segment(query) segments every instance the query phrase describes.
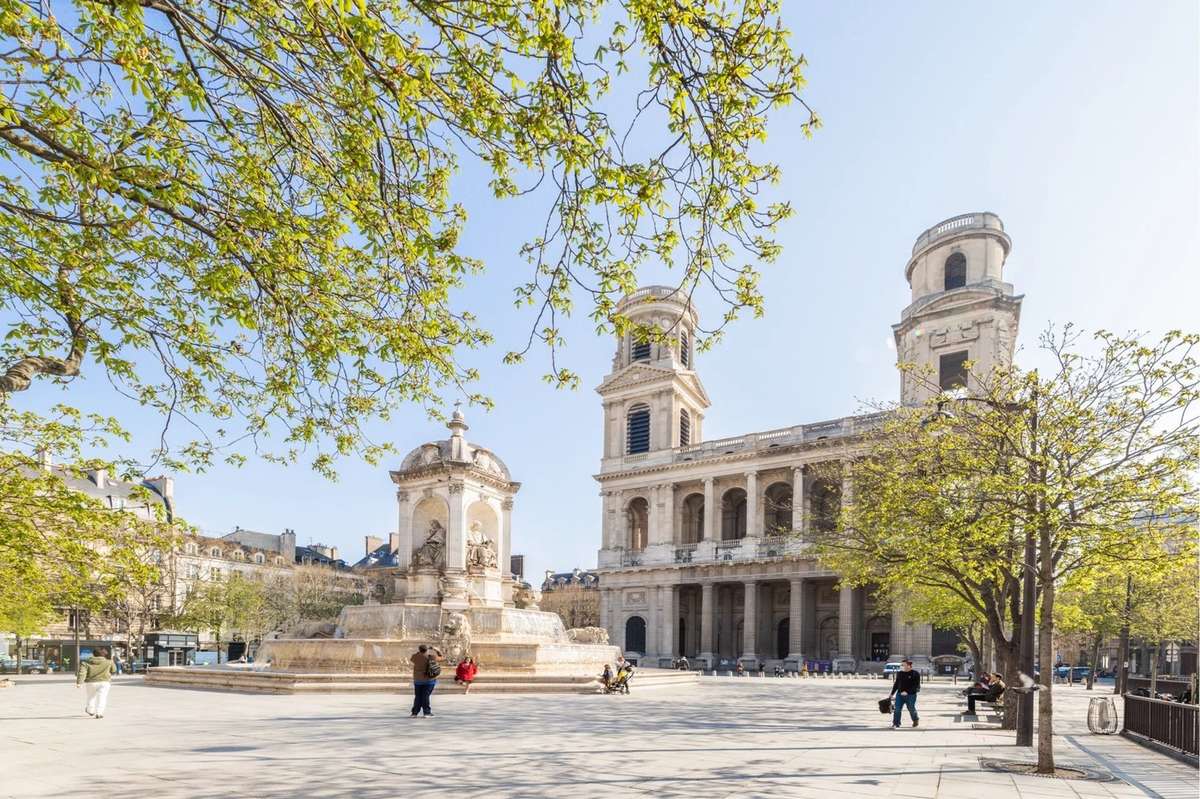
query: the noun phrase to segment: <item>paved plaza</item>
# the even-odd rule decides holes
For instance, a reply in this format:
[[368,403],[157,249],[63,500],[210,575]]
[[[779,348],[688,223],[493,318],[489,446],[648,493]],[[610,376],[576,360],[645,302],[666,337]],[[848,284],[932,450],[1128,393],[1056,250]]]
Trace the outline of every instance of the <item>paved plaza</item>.
[[408,719],[408,697],[397,695],[244,695],[148,687],[138,678],[122,678],[113,686],[107,718],[97,721],[82,714],[83,692],[62,677],[22,677],[17,687],[0,692],[0,798],[89,794],[94,796],[241,797],[626,797],[966,797],[1196,797],[1198,789],[1195,770],[1118,737],[1086,733],[1087,690],[1061,689],[1057,749],[1060,765],[1084,765],[1118,772],[1124,782],[1063,781],[982,771],[979,758],[1029,759],[1030,753],[1012,746],[1012,734],[960,721],[955,686],[930,684],[921,694],[922,727],[892,731],[874,705],[888,691],[884,681],[706,677],[698,687],[636,692],[629,696],[527,695],[435,696],[433,719]]

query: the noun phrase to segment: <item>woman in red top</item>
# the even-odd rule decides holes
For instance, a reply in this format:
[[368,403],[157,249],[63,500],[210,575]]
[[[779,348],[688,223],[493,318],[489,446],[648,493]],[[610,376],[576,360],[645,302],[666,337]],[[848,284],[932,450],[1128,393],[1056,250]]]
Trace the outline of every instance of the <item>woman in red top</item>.
[[455,682],[465,686],[464,694],[468,693],[472,683],[478,671],[478,667],[472,656],[468,657],[459,663],[456,669]]

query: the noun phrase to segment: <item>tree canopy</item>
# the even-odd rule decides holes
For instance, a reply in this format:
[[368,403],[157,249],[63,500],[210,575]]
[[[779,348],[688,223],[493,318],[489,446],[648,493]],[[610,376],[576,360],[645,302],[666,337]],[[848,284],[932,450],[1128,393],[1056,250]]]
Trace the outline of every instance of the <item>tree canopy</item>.
[[[730,313],[762,310],[755,265],[779,254],[770,232],[791,210],[762,198],[780,172],[754,155],[771,111],[800,97],[804,59],[793,51],[773,0],[500,2],[229,0],[133,0],[119,3],[1,0],[0,153],[0,304],[8,329],[0,348],[0,408],[39,380],[66,383],[91,369],[170,423],[185,419],[188,438],[174,443],[165,431],[157,454],[175,468],[243,457],[247,440],[265,456],[289,462],[303,456],[327,474],[338,456],[379,457],[384,447],[366,438],[363,425],[408,402],[433,408],[446,390],[475,392],[460,354],[492,340],[451,292],[486,264],[462,252],[465,209],[451,192],[451,178],[466,158],[487,168],[497,199],[531,193],[545,200],[545,216],[528,234],[529,277],[515,280],[515,301],[534,306],[531,341],[512,348],[514,361],[539,340],[551,348],[549,380],[573,386],[578,378],[553,355],[563,340],[557,321],[580,295],[599,329],[629,328],[615,308],[648,259],[674,264],[682,293],[706,287],[724,299]],[[810,111],[799,128],[807,135],[819,122]]]
[[[1011,368],[968,377],[969,394],[937,395],[924,407],[895,409],[866,457],[851,466],[855,500],[844,509],[838,530],[816,537],[818,554],[848,582],[920,586],[953,592],[987,621],[989,634],[1014,674],[1017,643],[1010,637],[1030,608],[1021,606],[1017,583],[1024,574],[1034,577],[1039,601],[1040,660],[1044,669],[1052,660],[1056,588],[1066,579],[1124,562],[1140,570],[1160,570],[1169,564],[1167,527],[1146,522],[1164,518],[1188,519],[1193,541],[1197,511],[1196,463],[1200,461],[1200,375],[1194,355],[1200,336],[1171,331],[1153,343],[1100,331],[1088,342],[1070,326],[1043,334],[1040,346],[1054,367],[1044,373]],[[1053,769],[1051,688],[1045,685],[1039,696],[1039,770]],[[1036,563],[1024,563],[1023,542],[1027,533],[1036,540]]]

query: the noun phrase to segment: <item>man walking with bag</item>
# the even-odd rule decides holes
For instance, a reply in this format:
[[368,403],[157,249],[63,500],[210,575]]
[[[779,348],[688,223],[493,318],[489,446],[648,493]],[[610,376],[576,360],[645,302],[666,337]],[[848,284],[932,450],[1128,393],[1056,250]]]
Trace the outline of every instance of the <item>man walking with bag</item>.
[[917,693],[920,689],[920,673],[912,670],[912,660],[903,660],[902,669],[896,673],[891,692],[896,698],[893,712],[892,729],[899,729],[901,725],[901,710],[907,705],[913,728],[919,727],[919,718],[916,708]]
[[113,661],[109,659],[109,649],[105,647],[98,647],[93,655],[80,663],[77,673],[77,686],[86,686],[87,700],[85,710],[87,714],[98,719],[103,717],[106,708],[107,698],[115,668]]
[[439,662],[443,659],[442,653],[435,647],[431,648],[422,643],[418,648],[418,652],[409,657],[413,667],[414,700],[411,715],[414,719],[420,712],[426,717],[433,717],[430,702],[430,698],[437,684],[437,678],[442,670]]

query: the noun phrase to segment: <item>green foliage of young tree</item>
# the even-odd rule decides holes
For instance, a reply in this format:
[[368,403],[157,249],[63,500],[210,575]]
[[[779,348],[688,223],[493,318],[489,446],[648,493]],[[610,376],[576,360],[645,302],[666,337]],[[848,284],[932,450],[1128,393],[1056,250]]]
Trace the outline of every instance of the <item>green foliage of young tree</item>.
[[1129,622],[1131,634],[1151,645],[1153,652],[1151,659],[1151,692],[1157,691],[1158,650],[1169,642],[1200,641],[1200,569],[1198,565],[1196,536],[1194,522],[1179,532],[1183,535],[1169,539],[1168,553],[1162,568],[1148,571],[1135,577],[1132,583],[1132,596]]
[[[121,595],[129,581],[154,581],[158,564],[146,561],[144,554],[166,545],[169,540],[148,491],[135,490],[126,501],[143,507],[149,518],[107,506],[96,499],[68,487],[63,476],[84,477],[83,467],[112,468],[111,464],[79,460],[80,449],[88,444],[92,433],[102,435],[111,429],[107,420],[87,419],[68,409],[61,409],[58,418],[44,419],[35,414],[19,413],[0,419],[0,585],[0,617],[43,619],[57,614],[56,608],[78,608],[96,612]],[[75,458],[80,467],[47,470],[38,459],[4,448],[19,442],[33,442],[40,451],[64,452]]]
[[[741,311],[762,312],[756,265],[779,255],[771,233],[791,208],[762,200],[780,170],[754,155],[772,111],[801,97],[803,57],[793,52],[775,0],[496,2],[429,3],[410,0],[134,0],[127,2],[0,0],[0,262],[0,429],[16,452],[33,453],[47,429],[54,439],[103,434],[93,446],[125,439],[116,420],[86,418],[78,402],[45,419],[18,409],[14,398],[36,386],[71,391],[80,375],[102,380],[163,419],[152,460],[176,471],[244,460],[248,448],[275,462],[307,461],[329,476],[338,457],[355,454],[375,463],[388,449],[363,431],[407,402],[433,410],[448,391],[486,403],[461,355],[492,340],[453,293],[486,264],[462,251],[465,210],[452,192],[454,175],[465,161],[487,171],[494,197],[544,201],[545,217],[527,232],[528,277],[514,277],[515,301],[536,316],[529,340],[506,357],[516,362],[539,340],[549,348],[551,383],[574,387],[579,378],[555,358],[563,339],[558,323],[581,294],[598,330],[633,330],[616,306],[647,262],[672,264],[682,294],[708,289],[728,308],[722,326]],[[79,581],[105,565],[93,556],[100,541],[114,554],[116,530],[87,504],[42,480],[27,480],[20,457],[3,461],[1,520],[25,531],[0,540],[0,555],[73,563]],[[82,536],[48,546],[46,514]],[[820,123],[809,111],[799,128],[807,135]],[[58,461],[81,465],[57,446],[49,446]],[[140,473],[132,460],[118,471]],[[646,327],[640,337],[667,335]]]
[[[0,396],[26,390],[37,380],[66,383],[90,369],[166,419],[187,418],[203,432],[174,451],[175,466],[205,464],[247,438],[269,457],[291,462],[310,449],[314,467],[329,473],[336,455],[381,456],[362,428],[407,401],[433,406],[445,388],[461,389],[477,375],[459,362],[459,351],[491,341],[468,310],[456,307],[451,293],[484,264],[461,252],[465,212],[451,193],[452,178],[464,158],[489,169],[495,197],[545,196],[546,214],[525,248],[532,276],[516,287],[517,302],[541,307],[531,335],[554,349],[563,341],[554,319],[572,311],[572,292],[587,295],[589,312],[601,329],[628,329],[615,307],[647,260],[677,265],[683,294],[711,285],[734,317],[739,309],[762,310],[754,265],[779,254],[770,232],[791,209],[759,199],[780,171],[754,157],[752,146],[766,138],[768,113],[799,98],[804,60],[793,52],[774,0],[680,4],[671,0],[452,3],[235,0],[216,4],[192,0],[44,3],[0,1],[1,157],[13,167],[0,173],[0,306],[11,322],[0,348]],[[551,358],[550,381],[573,386],[578,378]],[[809,114],[801,128],[806,134],[819,123]]]
[[910,587],[892,596],[890,600],[891,607],[900,609],[906,619],[933,624],[943,629],[952,630],[959,634],[971,655],[977,672],[985,669],[984,642],[986,623],[983,615],[956,593],[943,589],[937,589],[919,585]]
[[[984,616],[999,650],[1005,641],[1000,600],[1007,599],[1013,630],[1030,608],[1020,608],[1013,589],[1023,566],[1036,574],[1039,602],[1039,658],[1044,671],[1052,665],[1057,586],[1071,576],[1122,561],[1148,567],[1162,559],[1144,552],[1145,519],[1177,514],[1194,519],[1198,502],[1194,468],[1200,457],[1200,380],[1194,353],[1200,337],[1173,332],[1150,344],[1101,332],[1084,352],[1077,332],[1069,328],[1042,336],[1042,348],[1055,365],[1048,375],[1017,370],[970,375],[970,394],[957,399],[943,396],[926,408],[896,410],[869,456],[853,466],[855,502],[844,511],[839,531],[818,541],[819,553],[850,581],[931,586],[951,591]],[[1054,771],[1052,687],[1047,683],[1039,693],[1038,771]],[[1021,542],[1028,532],[1036,543],[1036,563],[1022,564]]]
[[235,633],[241,633],[248,641],[257,638],[270,627],[270,616],[266,594],[262,583],[245,579],[235,573],[227,579],[214,579],[193,585],[173,620],[179,627],[210,633],[215,639],[219,663],[222,642]]

